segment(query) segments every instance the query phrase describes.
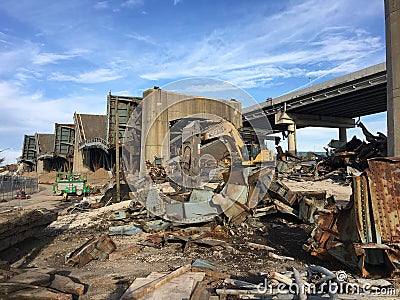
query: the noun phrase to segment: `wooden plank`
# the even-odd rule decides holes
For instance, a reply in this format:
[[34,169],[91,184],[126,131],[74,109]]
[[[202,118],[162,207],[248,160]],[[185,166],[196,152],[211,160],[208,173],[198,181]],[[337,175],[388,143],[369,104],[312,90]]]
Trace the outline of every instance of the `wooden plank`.
[[132,289],[128,288],[120,299],[122,300],[126,300],[133,299],[133,300],[138,299],[143,296],[154,290],[162,285],[183,274],[187,272],[191,269],[191,265],[189,264],[184,266],[183,266],[172,272],[152,281],[148,283],[137,289]]
[[34,286],[20,283],[18,283],[2,282],[4,283],[0,283],[0,295],[5,295],[21,290],[29,288],[34,288]]
[[140,288],[140,287],[153,281],[156,279],[160,278],[165,275],[169,273],[167,273],[151,272],[147,277],[143,278],[136,278],[132,283],[129,288],[129,289],[134,290]]
[[250,248],[256,249],[259,250],[276,251],[276,249],[272,247],[260,244],[253,243],[251,242],[247,242],[246,245]]
[[17,299],[19,300],[24,299],[31,300],[35,299],[40,300],[72,300],[73,298],[71,294],[57,293],[59,292],[52,291],[42,287],[34,287],[25,289],[9,294],[8,294],[6,299]]
[[270,272],[269,273],[269,277],[279,281],[280,282],[285,284],[289,286],[293,283],[292,279],[288,277],[277,272],[272,271]]
[[201,281],[198,281],[190,297],[190,300],[208,300],[210,296],[210,292],[206,289],[207,284]]
[[198,281],[202,281],[205,275],[204,273],[197,273],[189,272],[173,279],[167,283],[161,286],[155,290],[139,299],[142,300],[158,300],[163,299],[174,300],[189,299],[193,289],[194,289],[195,285]]
[[231,278],[231,275],[229,274],[224,273],[216,272],[204,267],[195,266],[191,266],[193,267],[191,268],[193,272],[204,272],[207,276],[216,278],[220,279]]

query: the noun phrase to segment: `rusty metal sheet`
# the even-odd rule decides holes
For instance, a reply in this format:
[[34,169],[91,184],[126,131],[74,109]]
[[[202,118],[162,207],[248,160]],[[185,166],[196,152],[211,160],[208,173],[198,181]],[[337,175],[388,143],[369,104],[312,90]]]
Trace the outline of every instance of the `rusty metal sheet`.
[[353,176],[353,194],[351,200],[345,209],[336,209],[330,212],[320,212],[317,226],[312,233],[312,240],[304,248],[313,255],[322,258],[333,257],[352,267],[359,267],[363,276],[390,276],[399,270],[400,264],[400,169],[400,158],[375,158],[368,160],[369,168],[359,176]]
[[364,175],[360,176],[353,176],[353,192],[355,215],[357,228],[362,242],[364,243],[369,242],[376,242],[375,228],[373,222],[373,216],[371,213],[371,200],[369,196],[369,187],[368,180],[367,176]]
[[313,198],[309,199],[305,197],[301,197],[303,198],[299,201],[299,219],[300,219],[307,223],[312,224],[316,223],[316,215],[317,211],[322,210],[324,207],[324,203],[325,199],[319,199]]
[[297,198],[297,194],[293,192],[285,185],[281,182],[277,180],[273,181],[272,181],[269,187],[269,193],[272,193],[272,197],[273,196],[277,197],[286,204],[292,206],[296,200]]
[[239,203],[235,202],[229,198],[225,197],[221,194],[214,194],[212,201],[215,205],[219,205],[223,211],[226,216],[231,220],[231,222],[237,225],[241,223],[248,215],[248,211],[245,209],[244,205],[239,205]]
[[383,243],[400,243],[400,158],[376,158],[368,160],[370,172],[368,172],[368,177],[370,181],[370,191],[373,210],[373,214],[377,229],[377,232]]
[[116,249],[116,245],[112,240],[106,233],[97,238],[93,237],[86,242],[74,251],[67,254],[65,258],[65,263],[73,266],[77,265],[81,267],[85,265],[89,262],[94,259],[98,259],[103,260],[108,258],[108,255]]

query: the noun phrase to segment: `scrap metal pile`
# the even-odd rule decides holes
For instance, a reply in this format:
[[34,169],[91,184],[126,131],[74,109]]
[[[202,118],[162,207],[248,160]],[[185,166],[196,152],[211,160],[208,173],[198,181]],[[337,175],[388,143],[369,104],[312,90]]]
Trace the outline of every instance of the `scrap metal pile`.
[[341,181],[345,181],[353,175],[360,175],[364,170],[368,168],[368,159],[376,157],[386,157],[387,153],[387,139],[385,135],[379,132],[375,135],[369,132],[363,123],[359,122],[357,124],[362,130],[367,141],[362,141],[355,136],[350,141],[346,143],[335,140],[331,140],[325,149],[326,151],[326,157],[312,153],[308,153],[310,157],[303,157],[294,155],[290,153],[284,153],[278,146],[277,167],[277,171],[280,176],[294,180],[301,181],[305,180],[318,181],[329,178]]
[[[212,220],[216,215],[200,214],[202,209],[207,212],[215,207],[220,206],[215,211],[221,216],[225,216],[228,223],[234,226],[240,226],[248,217],[260,217],[278,212],[289,215],[311,224],[315,223],[315,212],[330,205],[335,201],[332,197],[328,197],[324,191],[313,191],[293,192],[279,179],[274,178],[270,168],[250,167],[222,172],[219,181],[207,183],[202,189],[198,188],[188,189],[184,191],[169,181],[164,168],[155,166],[148,162],[147,163],[152,179],[157,182],[157,189],[166,195],[180,202],[185,205],[184,216],[192,223],[206,222]],[[196,210],[191,216],[188,207],[194,204]],[[149,194],[146,203],[153,200],[149,198],[158,196],[154,194]],[[156,215],[160,214],[156,211],[152,211],[151,207],[146,205],[147,209]],[[195,205],[202,202],[205,206]],[[262,193],[262,199],[259,203],[259,197]],[[180,219],[173,220],[171,221],[180,221]],[[169,215],[167,219],[172,220]]]
[[336,206],[329,210],[320,211],[317,226],[313,232],[312,237],[304,247],[308,251],[313,255],[323,259],[337,259],[352,268],[361,270],[363,276],[391,276],[399,272],[400,260],[400,221],[399,217],[400,209],[400,158],[376,158],[368,160],[369,167],[359,176],[353,176],[353,193],[349,203],[343,208]]

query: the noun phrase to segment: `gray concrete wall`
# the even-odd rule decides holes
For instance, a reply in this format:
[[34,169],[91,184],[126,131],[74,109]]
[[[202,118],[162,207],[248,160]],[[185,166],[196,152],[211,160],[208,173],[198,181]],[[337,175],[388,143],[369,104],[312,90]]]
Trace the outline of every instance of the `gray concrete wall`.
[[388,156],[400,156],[400,1],[396,0],[385,0],[385,13],[386,33],[387,77],[387,116],[388,138]]
[[76,126],[75,134],[74,147],[73,167],[73,172],[76,173],[86,173],[90,170],[84,166],[83,161],[83,151],[79,150],[78,147],[79,143],[82,142],[81,138],[81,134],[79,128],[79,126]]
[[141,144],[141,152],[140,167],[141,173],[145,172],[145,161],[148,160],[152,162],[155,156],[159,157],[163,157],[164,161],[169,160],[169,125],[171,121],[176,120],[195,115],[209,119],[208,114],[220,117],[231,122],[237,128],[242,127],[241,103],[233,101],[220,100],[170,92],[159,89],[145,91],[143,102],[143,110]]

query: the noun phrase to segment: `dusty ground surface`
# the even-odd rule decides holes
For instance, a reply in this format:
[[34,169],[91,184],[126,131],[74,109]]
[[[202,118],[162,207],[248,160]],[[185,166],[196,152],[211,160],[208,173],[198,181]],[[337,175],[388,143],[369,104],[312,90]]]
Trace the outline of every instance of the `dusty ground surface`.
[[[321,265],[333,270],[347,270],[345,266],[335,263],[321,261],[311,256],[302,249],[302,245],[307,239],[314,226],[299,223],[297,220],[277,215],[252,220],[237,228],[233,228],[227,236],[227,240],[236,251],[226,249],[220,246],[212,247],[193,245],[184,251],[183,245],[179,243],[167,243],[161,248],[139,245],[149,235],[145,233],[132,236],[111,236],[119,251],[135,244],[140,246],[140,251],[116,260],[92,261],[82,268],[70,267],[64,263],[65,255],[79,247],[90,236],[98,236],[102,233],[108,233],[109,226],[124,225],[124,221],[112,221],[108,218],[113,211],[129,206],[130,200],[109,206],[84,212],[75,209],[72,213],[67,212],[66,204],[61,202],[60,197],[51,196],[50,186],[41,185],[41,191],[28,200],[23,200],[23,208],[28,209],[45,207],[59,210],[59,218],[38,237],[29,239],[7,250],[0,253],[0,260],[9,261],[15,267],[27,267],[54,268],[61,274],[68,275],[77,279],[87,286],[87,292],[79,299],[118,299],[129,286],[136,277],[144,277],[154,271],[160,272],[172,270],[179,266],[191,263],[198,258],[205,260],[216,266],[216,271],[231,274],[235,278],[256,283],[262,283],[265,277],[263,273],[270,271],[283,271],[290,270],[293,266],[301,271],[305,269],[306,265],[315,264]],[[246,246],[246,242],[252,242],[267,245],[277,249],[277,254],[293,257],[295,261],[270,259],[265,251],[250,249]],[[324,188],[330,187],[333,194],[338,193],[344,197],[347,192],[328,182]],[[221,281],[215,281],[214,286],[222,285]],[[314,187],[321,187],[320,183],[316,183]],[[69,207],[73,206],[75,202],[69,202]],[[298,189],[288,184],[294,191]],[[302,182],[299,188],[306,185]],[[2,206],[9,203],[1,203]]]
[[58,205],[62,202],[62,198],[60,196],[56,196],[52,194],[52,186],[48,184],[40,184],[38,192],[31,195],[29,199],[20,199],[22,200],[15,199],[10,201],[4,202],[0,202],[0,212],[9,209],[15,209],[19,207],[23,209],[36,209],[45,208],[51,210],[56,209]]
[[[263,272],[290,270],[293,265],[300,270],[304,270],[306,264],[319,264],[335,270],[343,266],[318,261],[302,250],[302,244],[307,238],[313,226],[297,224],[278,217],[263,219],[252,226],[241,227],[232,231],[234,235],[229,236],[227,241],[239,252],[234,253],[219,246],[213,247],[206,247],[195,245],[183,252],[183,245],[179,243],[169,243],[160,248],[142,246],[139,252],[114,261],[93,261],[81,268],[67,266],[64,262],[65,255],[79,247],[85,241],[86,237],[93,235],[97,236],[108,231],[108,225],[117,225],[118,222],[107,221],[107,212],[94,219],[93,226],[83,223],[79,226],[62,231],[62,221],[57,225],[46,230],[40,238],[27,241],[22,244],[0,254],[0,259],[11,259],[14,267],[24,267],[55,268],[62,274],[67,274],[88,285],[87,293],[80,299],[118,299],[133,280],[137,277],[145,277],[151,272],[155,271],[159,272],[172,270],[179,266],[191,263],[198,258],[205,260],[216,266],[218,271],[230,274],[236,278],[256,283],[262,283],[265,276],[259,275]],[[296,261],[283,261],[269,258],[264,251],[249,249],[244,243],[253,242],[267,245],[276,248],[278,254],[294,257]],[[148,234],[144,233],[136,236],[112,236],[119,250],[144,241]],[[79,214],[75,218],[79,222]]]

